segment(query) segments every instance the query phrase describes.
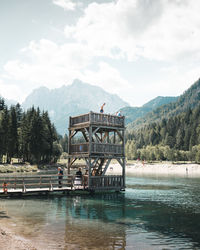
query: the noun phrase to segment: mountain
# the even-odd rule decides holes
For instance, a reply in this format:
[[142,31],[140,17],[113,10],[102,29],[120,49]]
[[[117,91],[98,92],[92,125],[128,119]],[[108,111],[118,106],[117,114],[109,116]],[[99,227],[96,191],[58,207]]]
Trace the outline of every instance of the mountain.
[[142,107],[145,108],[150,108],[152,110],[157,108],[158,107],[162,106],[162,105],[170,103],[175,101],[179,98],[177,97],[165,97],[159,96],[157,97],[143,105]]
[[126,119],[126,124],[130,123],[134,121],[139,118],[144,117],[145,115],[158,107],[162,106],[162,105],[170,103],[175,101],[179,98],[177,97],[163,97],[159,96],[157,97],[143,105],[142,107],[125,107],[121,109],[122,114],[125,115]]
[[106,103],[105,108],[105,113],[114,113],[121,108],[130,105],[124,101],[116,95],[108,93],[101,88],[96,86],[81,82],[82,81],[75,79],[72,84],[67,86],[63,86],[59,88],[51,90],[45,87],[41,87],[33,91],[25,100],[22,104],[23,109],[27,109],[34,105],[36,107],[40,107],[41,110],[46,110],[48,111],[52,121],[56,125],[57,131],[61,134],[67,133],[68,125],[68,120],[69,116],[73,116],[88,112],[90,111],[99,112],[101,104]]
[[139,118],[128,125],[128,128],[131,129],[138,128],[147,124],[148,124],[162,120],[163,118],[167,118],[178,115],[179,114],[188,110],[189,109],[193,109],[200,105],[200,79],[193,84],[193,85],[174,101],[163,105],[158,107],[152,111],[147,113],[146,115],[140,118]]

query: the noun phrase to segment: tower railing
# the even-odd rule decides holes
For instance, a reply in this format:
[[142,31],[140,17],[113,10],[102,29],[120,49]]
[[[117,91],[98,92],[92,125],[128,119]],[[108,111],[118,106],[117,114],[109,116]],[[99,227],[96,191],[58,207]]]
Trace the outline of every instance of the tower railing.
[[86,124],[88,123],[92,125],[102,125],[115,127],[119,127],[123,128],[124,126],[124,116],[119,116],[107,114],[104,114],[91,112],[83,115],[72,117],[70,117],[70,127],[75,127],[77,126],[85,123]]
[[[122,155],[123,153],[123,145],[119,144],[100,143],[91,143],[91,154],[105,154]],[[89,154],[89,143],[82,143],[78,144],[71,144],[70,149],[70,154]]]

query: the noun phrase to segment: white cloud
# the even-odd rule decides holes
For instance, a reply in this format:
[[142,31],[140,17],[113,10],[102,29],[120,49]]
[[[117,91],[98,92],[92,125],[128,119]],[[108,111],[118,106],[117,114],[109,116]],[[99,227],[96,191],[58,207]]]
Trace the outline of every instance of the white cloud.
[[[72,42],[67,42],[61,45],[46,39],[30,42],[26,48],[22,49],[20,57],[5,64],[3,75],[6,82],[17,81],[16,93],[20,87],[25,91],[44,85],[50,88],[58,87],[64,84],[69,83],[75,78],[103,87],[107,91],[115,93],[133,105],[140,105],[158,95],[175,95],[180,94],[199,77],[200,62],[200,52],[199,48],[200,34],[200,18],[199,13],[200,5],[200,1],[192,0],[156,0],[152,1],[148,0],[120,0],[101,4],[94,2],[88,5],[83,11],[83,15],[80,17],[75,25],[65,27],[65,36]],[[113,67],[114,60],[122,60],[130,64],[138,58],[148,59],[148,62],[160,60],[164,62],[168,62],[169,67],[163,71],[162,79],[152,80],[149,72],[149,79],[148,83],[142,81],[139,76],[131,76],[131,72],[129,72],[129,80],[132,84],[122,77],[120,67]],[[66,10],[75,10],[79,3],[78,1],[57,0],[53,0],[53,3],[62,7]],[[6,90],[5,84],[0,83]],[[103,62],[106,56],[107,63]],[[138,71],[143,72],[142,68]],[[137,83],[134,79],[138,79]]]
[[76,3],[71,0],[53,0],[53,3],[58,6],[63,8],[65,10],[75,10],[77,6],[77,3]]
[[25,81],[25,80],[36,87],[41,85],[45,85],[51,87],[55,87],[62,84],[67,80],[71,80],[75,78],[79,78],[81,70],[89,65],[91,61],[91,53],[89,48],[83,45],[74,43],[66,44],[58,46],[57,44],[48,40],[42,39],[38,43],[31,41],[28,47],[23,49],[21,53],[27,59],[19,60],[15,60],[7,62],[4,67],[8,79],[12,79]]
[[[84,14],[74,26],[66,26],[65,33],[67,37],[72,37],[79,42],[83,42],[95,50],[97,56],[107,56],[115,58],[124,56],[130,60],[133,60],[139,56],[159,60],[173,60],[181,58],[195,57],[200,58],[199,46],[200,34],[200,18],[199,13],[200,5],[200,1],[192,0],[175,1],[169,0],[156,0],[152,1],[144,0],[119,0],[114,2],[101,4],[95,3],[90,4],[84,11]],[[113,49],[119,52],[113,54]]]
[[20,51],[26,60],[15,60],[7,62],[4,68],[6,74],[4,74],[4,79],[10,80],[15,79],[24,89],[26,81],[29,85],[29,90],[43,85],[53,89],[67,83],[71,83],[73,79],[78,78],[83,81],[100,86],[105,90],[112,93],[117,94],[126,100],[126,92],[131,86],[126,80],[122,78],[118,70],[106,63],[100,62],[97,66],[97,70],[91,70],[89,66],[92,62],[92,55],[95,53],[89,49],[89,47],[82,44],[65,44],[59,46],[51,41],[43,39],[37,43],[34,41],[30,42],[29,46]]
[[[0,82],[0,96],[1,96],[7,99],[17,100],[22,101],[25,96],[22,96],[21,90],[20,87],[17,86],[13,84],[8,84],[4,82],[1,79]],[[21,96],[21,99],[17,98],[20,96]]]

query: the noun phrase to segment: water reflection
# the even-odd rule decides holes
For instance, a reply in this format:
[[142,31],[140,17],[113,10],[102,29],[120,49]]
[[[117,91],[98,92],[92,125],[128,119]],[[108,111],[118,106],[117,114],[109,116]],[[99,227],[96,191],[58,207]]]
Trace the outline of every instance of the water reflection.
[[[199,188],[200,184],[198,179],[187,179],[127,178],[127,192],[120,194],[112,194],[89,196],[65,196],[50,197],[9,200],[0,200],[0,217],[1,221],[11,221],[13,226],[22,234],[37,241],[41,248],[58,249],[165,249],[196,249],[200,248],[200,214],[199,205],[200,199]],[[5,215],[10,218],[3,218]]]

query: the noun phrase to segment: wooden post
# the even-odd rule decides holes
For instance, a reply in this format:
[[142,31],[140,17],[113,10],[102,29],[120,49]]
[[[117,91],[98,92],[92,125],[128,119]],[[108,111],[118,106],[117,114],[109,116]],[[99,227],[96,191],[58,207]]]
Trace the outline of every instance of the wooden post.
[[[91,186],[91,159],[92,143],[92,132],[93,128],[92,125],[90,125],[89,130],[89,159],[88,164],[89,162],[88,177],[88,188],[92,187]],[[92,115],[90,111],[89,116],[89,120],[91,124]]]
[[69,157],[70,153],[71,139],[71,132],[70,128],[71,124],[71,115],[69,118],[69,130],[68,145],[68,174],[70,174],[70,158]]
[[107,132],[107,143],[109,143],[109,132]]
[[123,174],[122,172],[123,180],[123,188],[125,188],[125,169],[126,165],[125,152],[125,132],[123,129],[122,133],[123,141],[123,160],[122,158],[123,165]]
[[90,190],[91,184],[91,158],[89,158],[89,163],[88,176],[88,187]]

